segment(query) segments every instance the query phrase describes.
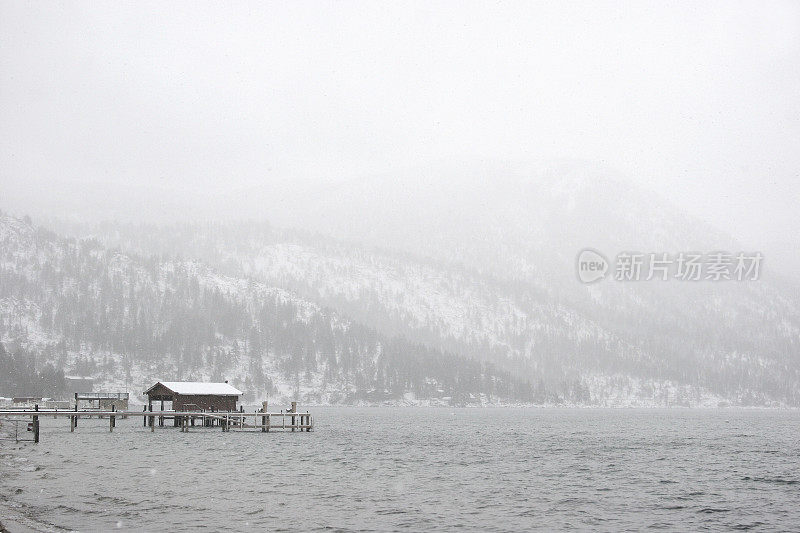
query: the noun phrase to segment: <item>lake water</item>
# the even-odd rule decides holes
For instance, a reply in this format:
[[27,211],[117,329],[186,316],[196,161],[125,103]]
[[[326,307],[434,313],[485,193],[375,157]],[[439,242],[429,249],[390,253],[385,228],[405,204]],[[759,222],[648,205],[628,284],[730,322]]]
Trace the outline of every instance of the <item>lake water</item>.
[[646,527],[673,530],[719,529],[794,530],[800,528],[800,414],[796,411],[738,410],[634,410],[371,408],[313,408],[315,431],[308,433],[240,433],[198,428],[187,434],[171,427],[151,433],[142,427],[140,418],[119,421],[115,433],[108,434],[108,420],[83,420],[75,433],[70,433],[67,419],[43,419],[40,445],[1,442],[0,487],[6,505],[21,506],[42,521],[81,531],[131,530],[140,531],[354,530],[358,531],[453,530],[514,531],[536,529],[638,530]]

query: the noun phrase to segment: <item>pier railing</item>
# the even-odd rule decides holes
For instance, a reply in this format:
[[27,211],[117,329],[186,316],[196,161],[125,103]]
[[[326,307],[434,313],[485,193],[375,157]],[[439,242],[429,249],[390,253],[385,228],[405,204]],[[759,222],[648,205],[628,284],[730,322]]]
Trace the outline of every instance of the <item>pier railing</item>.
[[113,432],[117,418],[142,417],[144,427],[149,427],[151,431],[155,431],[156,426],[165,427],[165,421],[172,420],[174,427],[179,427],[182,432],[189,432],[191,428],[202,427],[220,427],[223,432],[236,431],[259,431],[263,432],[278,431],[311,431],[313,427],[313,416],[307,412],[303,413],[291,410],[276,412],[269,412],[260,410],[252,412],[236,411],[216,411],[194,410],[190,411],[154,410],[133,411],[129,410],[117,410],[113,407],[109,410],[90,409],[86,410],[40,409],[0,409],[0,415],[8,420],[19,420],[19,417],[30,418],[34,435],[34,442],[38,442],[40,429],[39,417],[46,416],[69,418],[71,432],[75,431],[80,418],[109,417],[109,431]]
[[[0,434],[0,440],[4,440],[15,441],[15,443],[28,441],[29,442],[39,442],[32,437],[30,438],[23,438],[20,434],[20,423],[26,423],[25,420],[18,418],[0,417],[0,426],[4,423],[13,424],[14,429],[13,434],[9,432],[7,437]],[[27,422],[26,431],[34,431],[34,422]]]

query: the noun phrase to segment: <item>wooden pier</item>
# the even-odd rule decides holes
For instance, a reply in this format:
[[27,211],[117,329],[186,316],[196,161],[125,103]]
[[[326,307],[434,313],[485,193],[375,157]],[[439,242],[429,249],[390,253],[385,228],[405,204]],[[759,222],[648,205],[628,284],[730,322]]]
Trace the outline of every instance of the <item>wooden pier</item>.
[[113,432],[118,418],[127,418],[142,417],[143,426],[153,432],[158,427],[168,427],[167,421],[172,421],[171,427],[179,428],[182,433],[190,430],[217,427],[224,432],[237,431],[261,432],[266,433],[273,431],[310,432],[313,428],[313,416],[309,413],[298,412],[296,402],[292,402],[292,407],[284,411],[272,412],[267,411],[267,402],[262,402],[262,408],[252,412],[246,412],[242,409],[238,411],[217,411],[195,410],[178,411],[172,410],[154,410],[145,406],[144,411],[117,410],[113,407],[109,410],[78,410],[40,409],[36,406],[32,409],[0,409],[0,416],[30,418],[29,431],[33,432],[33,441],[38,444],[40,435],[39,416],[52,416],[56,418],[69,418],[70,432],[74,432],[78,426],[79,419],[96,417],[109,419],[109,432]]

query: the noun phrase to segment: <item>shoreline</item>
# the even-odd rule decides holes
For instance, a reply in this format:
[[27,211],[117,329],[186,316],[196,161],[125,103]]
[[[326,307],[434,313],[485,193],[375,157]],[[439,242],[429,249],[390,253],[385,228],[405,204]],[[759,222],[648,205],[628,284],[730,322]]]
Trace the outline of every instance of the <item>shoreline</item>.
[[30,515],[33,511],[31,507],[21,505],[16,512],[8,507],[3,508],[0,512],[0,533],[58,533],[65,532],[70,530],[38,519]]
[[9,516],[5,510],[0,516],[0,533],[55,533],[59,531],[68,531],[68,530],[40,522],[23,514],[13,516]]
[[[9,494],[0,494],[0,533],[55,533],[69,530],[36,518],[36,509],[11,499],[13,487],[9,486]],[[20,446],[4,446],[0,458],[0,469],[5,475],[3,476],[7,482],[13,479],[13,468],[4,459],[11,457],[20,457]],[[0,420],[0,435],[7,436],[5,430],[2,420]]]

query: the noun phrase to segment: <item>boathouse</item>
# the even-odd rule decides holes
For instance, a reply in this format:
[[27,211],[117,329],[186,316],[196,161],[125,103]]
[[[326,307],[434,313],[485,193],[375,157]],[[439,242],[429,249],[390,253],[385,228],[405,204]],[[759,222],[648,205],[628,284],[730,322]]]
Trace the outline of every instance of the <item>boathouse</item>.
[[161,410],[163,410],[166,402],[170,402],[172,411],[195,411],[199,410],[216,411],[236,411],[238,399],[243,393],[227,383],[183,382],[158,382],[143,393],[148,397],[149,408],[152,410],[154,401],[161,401]]
[[80,376],[67,375],[64,377],[65,381],[65,389],[68,391],[76,391],[91,392],[93,389],[93,378]]

